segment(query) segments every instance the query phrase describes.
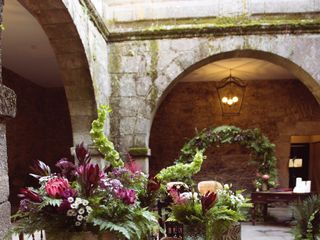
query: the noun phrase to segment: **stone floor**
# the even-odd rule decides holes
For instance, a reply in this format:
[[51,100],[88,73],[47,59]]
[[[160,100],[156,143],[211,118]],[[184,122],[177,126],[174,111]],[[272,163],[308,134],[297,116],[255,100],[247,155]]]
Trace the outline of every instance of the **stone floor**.
[[292,230],[288,227],[286,227],[271,225],[260,225],[252,226],[251,223],[244,223],[243,225],[242,223],[242,228],[241,232],[242,240],[294,240],[293,236],[290,231]]

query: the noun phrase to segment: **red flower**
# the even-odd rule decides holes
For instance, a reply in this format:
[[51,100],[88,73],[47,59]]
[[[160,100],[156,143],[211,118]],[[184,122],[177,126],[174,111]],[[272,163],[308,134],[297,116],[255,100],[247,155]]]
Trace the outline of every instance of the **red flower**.
[[202,195],[201,200],[202,210],[204,214],[213,207],[215,203],[217,198],[217,194],[213,192],[207,192],[203,197]]
[[91,158],[90,154],[88,150],[88,148],[82,141],[82,143],[77,145],[75,150],[76,156],[78,160],[80,165],[88,164],[91,160]]
[[156,178],[152,177],[151,176],[148,180],[147,189],[148,192],[153,192],[157,191],[160,187],[160,183]]
[[46,184],[45,188],[48,195],[49,196],[53,198],[61,198],[66,190],[70,189],[71,188],[69,183],[67,179],[59,177],[60,178],[53,178],[49,180]]
[[86,165],[82,165],[77,168],[77,172],[82,189],[85,195],[88,196],[97,188],[100,183],[102,178],[104,177],[104,173],[102,172],[97,164],[84,164]]
[[43,201],[42,200],[40,196],[40,195],[33,191],[28,189],[29,188],[22,188],[20,191],[20,192],[19,196],[23,198],[28,199],[33,202],[39,203]]

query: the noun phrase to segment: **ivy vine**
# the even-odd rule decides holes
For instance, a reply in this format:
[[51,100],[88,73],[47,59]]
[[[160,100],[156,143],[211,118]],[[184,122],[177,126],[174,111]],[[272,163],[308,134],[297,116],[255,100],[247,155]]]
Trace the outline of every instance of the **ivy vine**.
[[277,175],[275,151],[274,152],[275,145],[271,143],[267,137],[263,135],[259,129],[247,129],[243,130],[234,126],[221,126],[219,127],[215,127],[208,129],[204,129],[193,138],[185,144],[181,150],[181,155],[176,161],[176,163],[188,163],[192,162],[194,157],[198,150],[204,151],[211,145],[218,147],[224,144],[229,144],[236,143],[247,148],[251,151],[252,158],[252,162],[256,164],[258,173],[256,180],[256,185],[259,186],[262,182],[261,176],[267,173],[270,177],[268,183],[271,187],[277,185]]

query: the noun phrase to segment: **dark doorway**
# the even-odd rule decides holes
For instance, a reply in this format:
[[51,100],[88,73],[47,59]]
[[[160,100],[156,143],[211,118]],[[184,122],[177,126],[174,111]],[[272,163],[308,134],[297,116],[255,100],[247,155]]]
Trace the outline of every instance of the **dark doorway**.
[[309,143],[302,143],[300,144],[291,144],[290,157],[290,159],[302,159],[302,166],[296,167],[290,167],[289,170],[289,187],[291,188],[295,187],[295,178],[300,177],[304,180],[308,180],[309,178],[309,150],[310,148]]

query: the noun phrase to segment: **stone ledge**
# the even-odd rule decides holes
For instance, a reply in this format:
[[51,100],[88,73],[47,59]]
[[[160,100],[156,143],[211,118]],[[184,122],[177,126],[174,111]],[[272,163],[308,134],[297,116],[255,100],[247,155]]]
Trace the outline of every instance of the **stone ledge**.
[[305,24],[288,24],[264,25],[256,24],[258,25],[238,26],[205,26],[200,28],[196,26],[194,27],[183,27],[163,29],[150,29],[138,31],[130,31],[118,33],[114,32],[109,37],[109,42],[119,42],[137,40],[169,39],[182,38],[206,37],[210,36],[217,37],[229,35],[250,35],[293,34],[315,34],[320,33],[320,25],[317,23],[307,23]]
[[9,117],[14,118],[16,114],[16,95],[13,90],[12,90],[5,86],[1,84],[0,85],[0,117]]

